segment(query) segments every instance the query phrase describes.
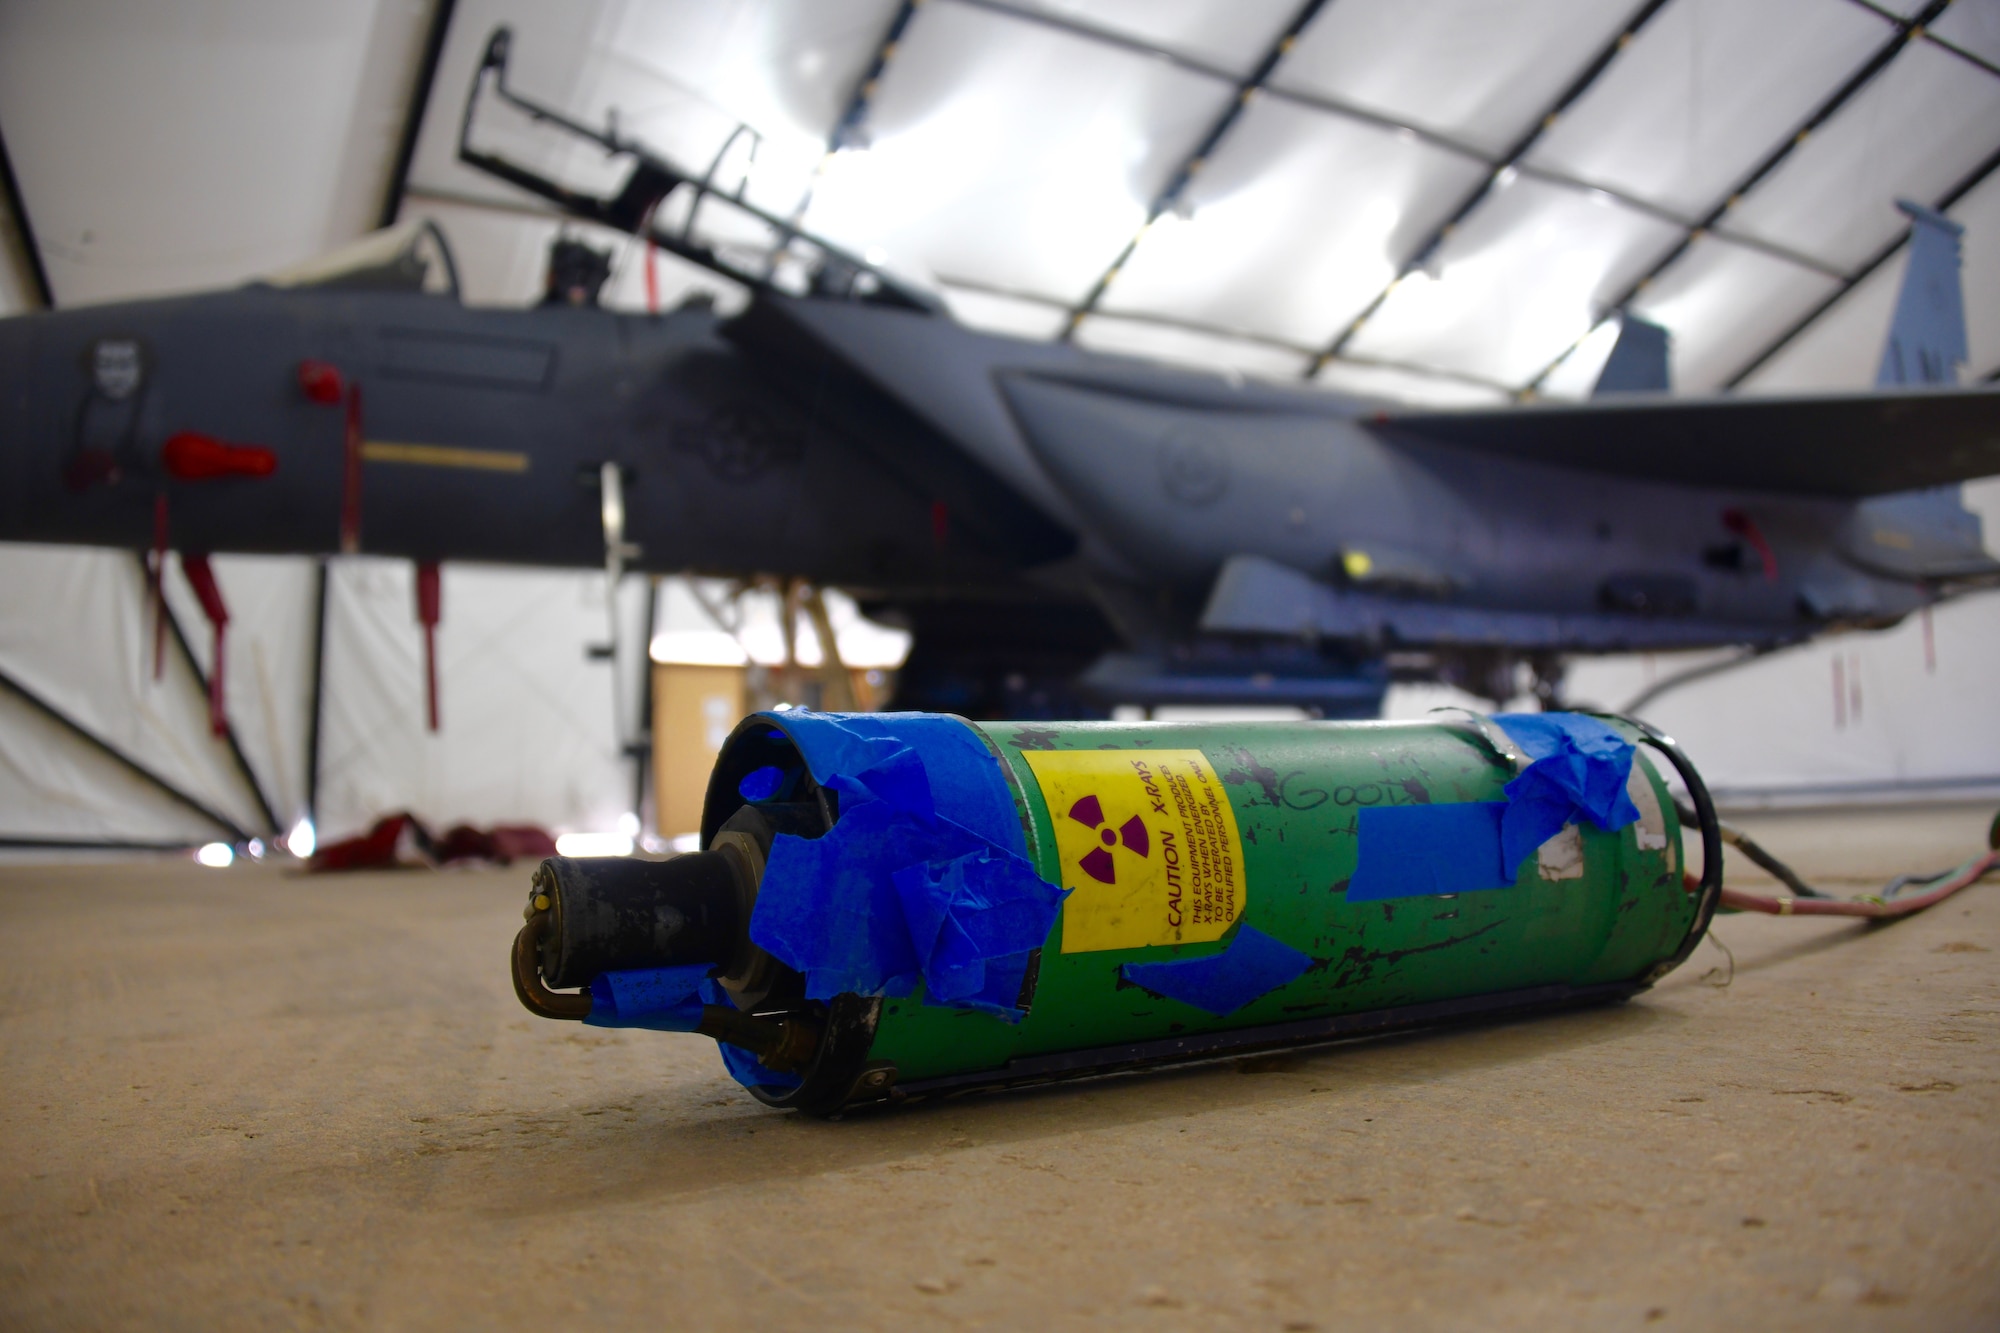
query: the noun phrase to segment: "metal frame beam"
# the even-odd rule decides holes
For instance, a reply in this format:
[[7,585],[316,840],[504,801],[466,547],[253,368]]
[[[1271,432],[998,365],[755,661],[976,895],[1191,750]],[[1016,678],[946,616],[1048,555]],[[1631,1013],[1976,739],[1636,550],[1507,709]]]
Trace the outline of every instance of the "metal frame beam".
[[457,0],[435,0],[418,73],[405,116],[392,171],[377,224],[380,229],[395,225],[408,190],[410,171]]
[[0,191],[4,191],[5,203],[11,215],[34,291],[43,309],[54,309],[55,301],[49,277],[17,177],[5,144],[4,135],[0,135]]
[[908,26],[924,0],[903,0],[829,136],[829,152],[849,146],[852,136],[863,133],[867,117],[881,80],[894,56]]
[[1149,204],[1145,220],[1077,305],[1071,309],[1059,339],[1071,340],[1084,317],[1092,313],[1151,228],[1168,210],[1176,206],[1189,185],[1269,80],[1281,60],[1292,50],[1302,32],[1318,15],[1328,0],[1304,0],[1249,73],[1235,82],[1234,94],[1191,151],[1184,155],[1164,185]]
[[[1726,388],[1735,389],[1844,299],[1851,291],[1888,261],[1908,243],[1913,228],[1906,226],[1898,235],[1851,275],[1833,292],[1762,349],[1726,381]],[[1934,209],[1943,213],[2000,168],[2000,148],[1996,150],[1936,201]]]
[[225,831],[234,841],[247,842],[253,836],[225,815],[215,810],[94,732],[4,670],[0,668],[0,686],[101,754],[117,763],[179,804]]
[[1307,372],[1309,378],[1333,358],[1340,356],[1396,288],[1412,272],[1430,262],[1437,249],[1493,194],[1507,171],[1520,171],[1519,164],[1562,115],[1597,82],[1618,56],[1669,0],[1643,0],[1619,31],[1565,86],[1555,99],[1497,163],[1492,164],[1488,176],[1461,200],[1455,209],[1424,238],[1399,267],[1396,275],[1331,341]]
[[[1778,145],[1767,154],[1697,221],[1687,227],[1681,239],[1657,260],[1592,322],[1592,329],[1617,314],[1681,258],[1818,129],[1825,124],[1890,64],[1907,45],[1923,36],[1923,28],[1947,7],[1951,0],[1932,0],[1912,19],[1883,16],[1897,28],[1895,34],[1885,42],[1825,99]],[[1534,393],[1588,335],[1587,331],[1531,377],[1523,392]],[[1739,239],[1724,232],[1723,237],[1734,244]]]
[[323,556],[316,561],[316,581],[314,622],[315,628],[312,658],[305,780],[305,816],[316,832],[319,825],[320,756],[322,739],[324,685],[331,575],[330,560]]
[[180,852],[190,851],[200,844],[185,842],[156,842],[107,839],[79,839],[0,836],[0,849],[21,850],[106,851],[149,853]]
[[[1927,41],[1996,77],[2000,77],[2000,67],[1951,41],[1937,36],[1926,28],[1921,34]],[[1868,0],[1848,0],[1852,4],[1894,24],[1913,22]]]

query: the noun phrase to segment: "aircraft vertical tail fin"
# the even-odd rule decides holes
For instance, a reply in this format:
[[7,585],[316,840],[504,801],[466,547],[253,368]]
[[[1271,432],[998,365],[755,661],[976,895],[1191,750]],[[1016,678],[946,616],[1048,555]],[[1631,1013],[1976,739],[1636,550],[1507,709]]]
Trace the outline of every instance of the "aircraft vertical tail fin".
[[1627,313],[1622,316],[1619,335],[1590,395],[1595,398],[1615,393],[1646,392],[1667,392],[1671,389],[1669,366],[1670,336],[1665,328]]
[[1913,219],[1909,259],[1876,381],[1877,388],[1927,384],[1956,384],[1960,367],[1969,357],[1960,272],[1960,243],[1963,227],[1929,208],[1901,199],[1897,207]]
[[[1954,386],[1969,354],[1960,272],[1960,240],[1964,228],[1937,212],[1904,199],[1896,205],[1913,220],[1909,259],[1878,372],[1877,387]],[[2000,570],[1988,545],[1981,517],[1966,508],[1962,485],[1952,485],[1874,497],[1859,505],[1842,534],[1841,545],[1851,560],[1876,572],[1907,578],[1990,578]]]

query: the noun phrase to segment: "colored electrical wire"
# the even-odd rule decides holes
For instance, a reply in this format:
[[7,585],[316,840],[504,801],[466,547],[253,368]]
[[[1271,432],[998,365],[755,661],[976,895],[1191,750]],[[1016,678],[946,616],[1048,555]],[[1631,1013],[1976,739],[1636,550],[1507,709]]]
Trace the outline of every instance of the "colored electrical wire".
[[[2000,868],[2000,849],[1977,856],[1942,877],[1943,883],[1900,877],[1880,894],[1858,899],[1802,898],[1791,895],[1764,896],[1726,888],[1721,893],[1720,906],[1727,909],[1779,915],[1810,915],[1881,919],[1892,919],[1911,915],[1942,901]],[[1898,890],[1913,883],[1930,883],[1934,886],[1912,896],[1899,896]]]
[[[1822,892],[1805,883],[1797,874],[1745,834],[1724,821],[1719,826],[1724,842],[1738,849],[1750,860],[1792,890],[1793,896],[1811,899],[1828,899],[1833,896]],[[1920,878],[1933,879],[1941,878],[1941,874]],[[1899,881],[1911,879],[1917,877],[1903,876]],[[1893,892],[1893,888],[1885,890],[1885,894]]]
[[[1793,891],[1789,894],[1761,895],[1724,887],[1717,903],[1722,909],[1780,915],[1840,916],[1869,919],[1894,919],[1916,913],[1970,886],[2000,867],[2000,815],[1989,832],[1989,844],[1994,850],[1939,873],[1898,875],[1877,893],[1856,899],[1839,898],[1810,886],[1793,870],[1735,827],[1717,820],[1720,838]],[[1695,822],[1696,812],[1676,802],[1683,822]],[[1909,888],[1924,886],[1923,892],[1904,897]]]

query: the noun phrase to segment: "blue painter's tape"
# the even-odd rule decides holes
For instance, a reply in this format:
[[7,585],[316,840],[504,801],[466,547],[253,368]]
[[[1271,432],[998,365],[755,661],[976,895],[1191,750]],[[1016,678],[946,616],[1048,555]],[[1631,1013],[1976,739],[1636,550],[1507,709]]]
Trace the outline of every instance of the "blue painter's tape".
[[1613,728],[1598,719],[1571,713],[1497,715],[1494,719],[1534,762],[1505,787],[1509,806],[1501,829],[1501,857],[1510,871],[1569,823],[1587,820],[1610,832],[1639,820],[1639,813],[1626,791],[1634,754],[1633,746]]
[[1042,880],[1027,861],[989,843],[947,861],[934,860],[908,865],[891,876],[919,959],[927,1002],[977,1009],[1010,1019],[1018,1016],[1017,1004],[1032,950],[1046,937],[1063,892]]
[[743,799],[750,802],[759,802],[771,799],[784,779],[783,769],[773,766],[765,766],[752,771],[739,782],[738,790]]
[[1182,1002],[1217,1016],[1227,1015],[1301,976],[1315,962],[1312,957],[1246,924],[1240,926],[1229,946],[1221,952],[1197,958],[1151,963],[1125,963],[1120,972],[1127,980],[1165,998]]
[[603,972],[589,984],[593,1007],[583,1022],[592,1026],[693,1032],[702,1018],[702,1002],[698,994],[711,968],[706,964],[663,968]]
[[[795,1073],[773,1071],[765,1067],[753,1052],[729,1043],[717,1042],[728,1073],[743,1086],[787,1089],[799,1086],[803,1080]],[[698,994],[704,1003],[735,1007],[727,992],[714,979],[705,979]]]
[[817,782],[843,792],[861,792],[912,812],[947,819],[1023,857],[1028,849],[1010,789],[998,759],[967,723],[950,715],[921,713],[829,714],[796,710],[766,715],[792,738]]
[[1470,892],[1511,887],[1524,860],[1568,824],[1586,819],[1611,832],[1636,821],[1640,815],[1625,791],[1635,751],[1617,731],[1598,719],[1571,713],[1498,715],[1494,719],[1533,761],[1504,788],[1507,801],[1365,808],[1358,815],[1358,865],[1345,897],[1350,902]]
[[936,714],[831,715],[799,711],[765,715],[791,737],[818,783],[839,793],[841,815],[827,835],[810,840],[780,834],[774,841],[751,920],[751,939],[805,976],[807,998],[829,999],[837,995],[908,996],[922,983],[926,1003],[977,1009],[1013,1020],[1029,956],[1048,936],[1065,892],[1034,873],[1014,801],[998,760],[964,721]]
[[1508,802],[1472,802],[1466,803],[1364,808],[1359,812],[1357,869],[1349,884],[1345,900],[1353,902],[1472,892],[1509,887],[1515,878],[1501,855],[1501,829]]

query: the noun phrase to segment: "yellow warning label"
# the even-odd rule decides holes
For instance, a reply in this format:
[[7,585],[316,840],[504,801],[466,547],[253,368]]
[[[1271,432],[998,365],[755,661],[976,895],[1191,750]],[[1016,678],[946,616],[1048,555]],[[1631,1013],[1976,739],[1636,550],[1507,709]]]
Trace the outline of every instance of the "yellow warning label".
[[1246,905],[1241,842],[1233,811],[1210,764],[1199,750],[1052,750],[1025,752],[1054,823],[1064,886],[1073,891],[1064,903],[1062,951],[1068,953],[1211,941],[1222,937]]

